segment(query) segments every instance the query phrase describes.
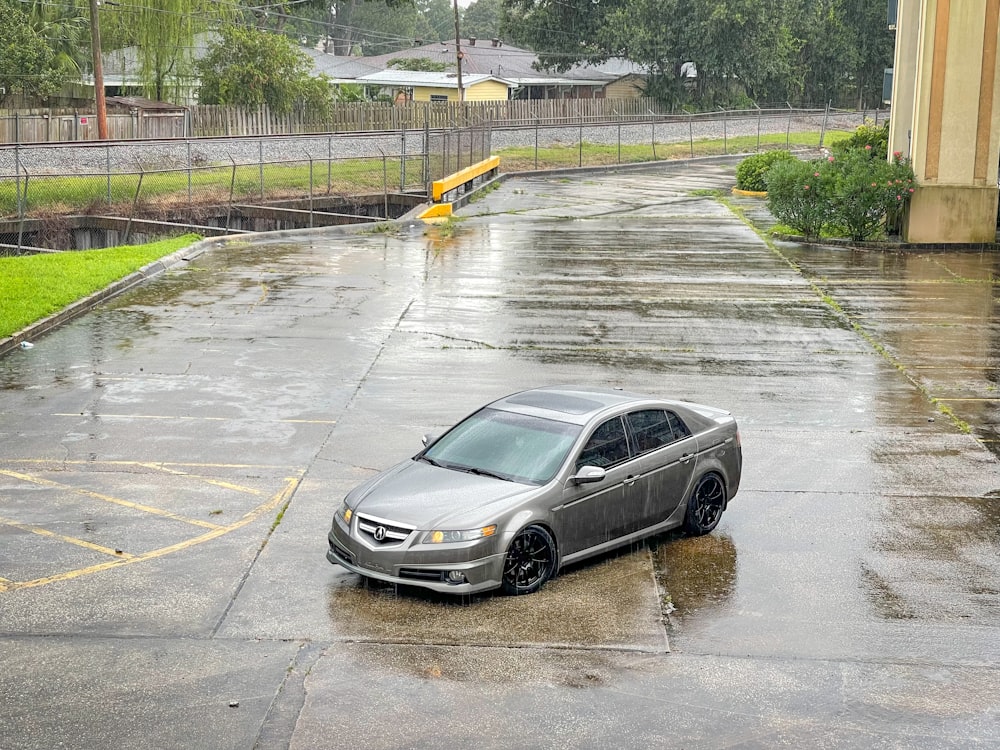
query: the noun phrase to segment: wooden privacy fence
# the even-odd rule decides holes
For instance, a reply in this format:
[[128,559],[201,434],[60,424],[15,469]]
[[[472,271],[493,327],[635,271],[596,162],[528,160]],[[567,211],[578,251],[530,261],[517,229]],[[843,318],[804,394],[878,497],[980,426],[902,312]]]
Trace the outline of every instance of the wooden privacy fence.
[[[188,138],[222,136],[247,136],[350,132],[391,131],[410,129],[463,127],[490,124],[496,126],[528,124],[540,121],[546,124],[564,124],[592,121],[647,119],[665,114],[657,103],[647,98],[585,99],[517,100],[489,102],[410,102],[403,104],[376,102],[336,103],[323,115],[298,110],[282,115],[271,113],[265,106],[256,111],[216,105],[197,105],[170,111],[108,112],[109,140]],[[0,144],[98,140],[96,116],[92,112],[54,109],[0,112]]]

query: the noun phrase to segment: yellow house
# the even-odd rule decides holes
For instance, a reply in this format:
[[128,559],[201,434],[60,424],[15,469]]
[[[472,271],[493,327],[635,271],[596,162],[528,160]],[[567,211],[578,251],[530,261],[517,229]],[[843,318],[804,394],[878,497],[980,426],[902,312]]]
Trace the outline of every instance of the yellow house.
[[[460,101],[457,73],[395,70],[385,70],[356,78],[355,82],[363,85],[378,86],[389,90],[395,101],[443,102]],[[468,74],[463,76],[462,85],[465,101],[507,101],[510,97],[510,91],[517,85],[513,82],[487,74]]]

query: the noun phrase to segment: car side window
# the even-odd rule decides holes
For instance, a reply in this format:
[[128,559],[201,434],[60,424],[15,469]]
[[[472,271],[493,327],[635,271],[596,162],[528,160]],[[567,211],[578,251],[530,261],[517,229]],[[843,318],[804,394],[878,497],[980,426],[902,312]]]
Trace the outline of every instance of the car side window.
[[669,411],[665,413],[671,425],[674,437],[674,442],[691,436],[692,432],[684,422],[674,413]]
[[632,412],[626,417],[636,445],[637,452],[641,454],[654,450],[668,444],[690,436],[691,432],[679,417],[672,412],[657,409]]
[[629,458],[629,452],[625,429],[621,417],[615,417],[598,426],[584,447],[576,463],[576,469],[589,465],[604,468],[621,462]]

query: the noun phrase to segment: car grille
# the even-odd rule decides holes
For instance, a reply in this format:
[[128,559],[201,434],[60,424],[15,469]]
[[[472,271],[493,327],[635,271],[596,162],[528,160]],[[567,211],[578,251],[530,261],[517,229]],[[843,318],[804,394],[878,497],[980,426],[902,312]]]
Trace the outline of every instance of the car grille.
[[357,530],[367,540],[381,546],[400,545],[414,531],[414,527],[408,526],[358,514]]
[[398,575],[402,578],[414,580],[435,581],[445,581],[445,571],[441,570],[436,570],[409,568],[400,568]]

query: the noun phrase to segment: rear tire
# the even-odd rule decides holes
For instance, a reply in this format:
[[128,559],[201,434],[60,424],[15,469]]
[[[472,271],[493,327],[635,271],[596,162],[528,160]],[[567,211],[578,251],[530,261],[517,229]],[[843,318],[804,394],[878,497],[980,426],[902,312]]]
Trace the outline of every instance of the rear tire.
[[683,527],[686,533],[693,536],[699,536],[711,532],[718,524],[726,505],[726,494],[724,482],[718,474],[710,473],[700,478],[689,499]]
[[556,566],[556,548],[555,541],[550,533],[541,526],[533,525],[521,530],[511,542],[505,558],[501,585],[503,592],[509,595],[522,595],[535,593],[554,575]]

